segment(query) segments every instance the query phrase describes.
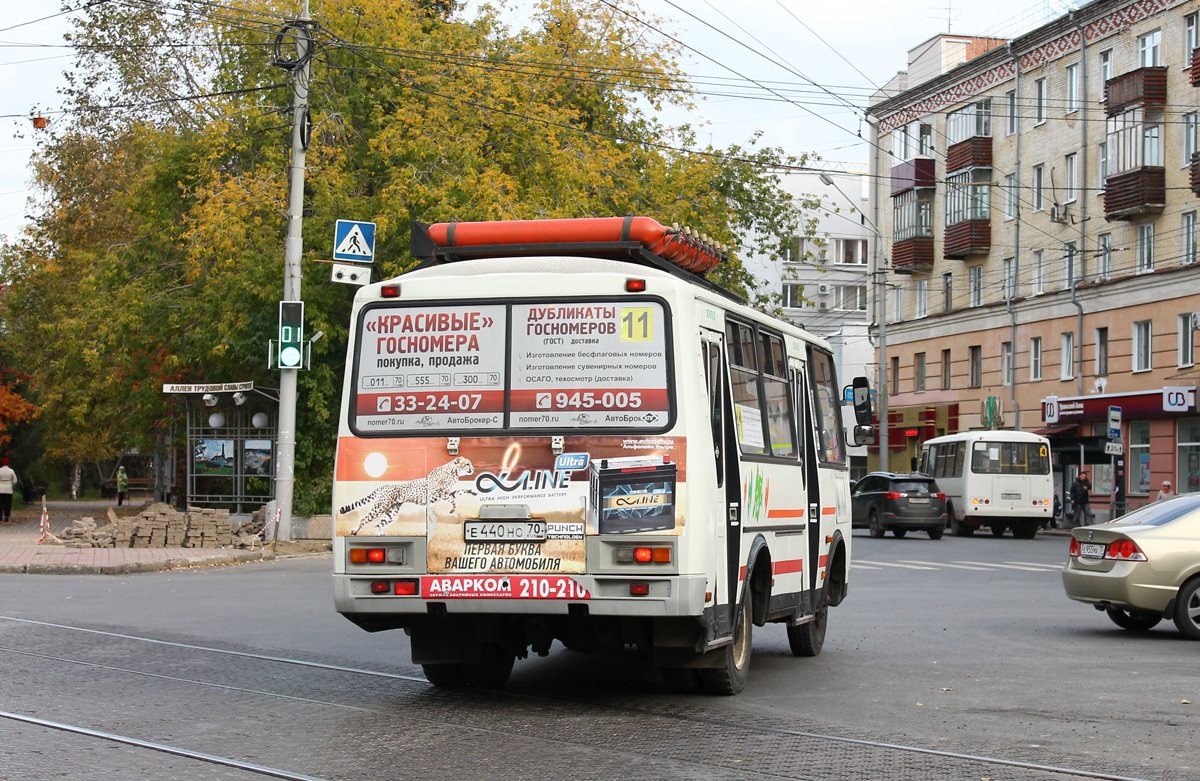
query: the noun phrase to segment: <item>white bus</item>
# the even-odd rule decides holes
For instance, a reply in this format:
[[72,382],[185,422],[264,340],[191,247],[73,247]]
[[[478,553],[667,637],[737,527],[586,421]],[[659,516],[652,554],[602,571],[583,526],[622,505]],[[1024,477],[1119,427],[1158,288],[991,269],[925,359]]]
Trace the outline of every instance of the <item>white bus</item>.
[[947,499],[947,512],[953,535],[970,536],[980,526],[989,526],[994,536],[1001,536],[1010,527],[1015,537],[1030,539],[1036,535],[1038,528],[1052,519],[1054,494],[1049,440],[1043,436],[1019,431],[973,431],[930,439],[923,444],[921,471],[933,477]]
[[[793,325],[749,308],[693,271],[716,263],[721,251],[645,217],[414,225],[413,255],[426,261],[401,277],[360,288],[354,303],[340,418],[334,489],[335,609],[366,631],[402,629],[411,637],[412,657],[434,685],[496,687],[507,681],[515,658],[548,653],[554,639],[575,650],[601,650],[636,645],[649,655],[671,688],[736,694],[746,681],[753,625],[784,622],[795,655],[816,655],[822,648],[828,610],[847,595],[851,542],[847,458],[833,357],[827,344]],[[858,441],[873,438],[866,380],[854,382]]]

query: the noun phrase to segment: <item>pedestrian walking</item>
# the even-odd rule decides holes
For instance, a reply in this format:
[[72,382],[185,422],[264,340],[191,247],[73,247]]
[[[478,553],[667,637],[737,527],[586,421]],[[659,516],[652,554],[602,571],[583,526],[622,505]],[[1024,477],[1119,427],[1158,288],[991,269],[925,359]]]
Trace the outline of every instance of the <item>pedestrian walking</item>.
[[118,507],[122,505],[127,495],[128,485],[129,479],[124,466],[119,466],[117,476],[117,499]]
[[11,512],[14,489],[18,482],[15,471],[10,467],[8,458],[1,458],[0,463],[0,524],[7,525],[11,524]]
[[1156,497],[1156,501],[1161,501],[1167,499],[1174,498],[1176,495],[1172,488],[1172,485],[1170,481],[1164,480],[1161,488]]
[[1081,472],[1072,483],[1070,489],[1070,496],[1075,508],[1075,526],[1091,525],[1094,521],[1094,516],[1090,508],[1091,483],[1086,473]]
[[1062,502],[1056,492],[1053,503],[1052,517],[1049,524],[1049,528],[1057,528],[1062,517],[1063,509]]

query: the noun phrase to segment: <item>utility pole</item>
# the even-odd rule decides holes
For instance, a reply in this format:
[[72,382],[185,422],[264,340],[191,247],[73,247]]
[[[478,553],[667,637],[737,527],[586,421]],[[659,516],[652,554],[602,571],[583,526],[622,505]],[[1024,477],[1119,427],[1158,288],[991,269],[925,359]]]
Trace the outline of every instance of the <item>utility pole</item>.
[[[291,160],[289,172],[290,183],[283,294],[283,301],[301,301],[302,222],[305,172],[305,156],[308,138],[307,119],[308,115],[309,61],[313,44],[309,26],[309,1],[305,0],[299,19],[289,24],[281,35],[290,30],[296,35],[296,58],[293,73],[293,115]],[[294,489],[298,368],[281,368],[279,412],[277,440],[276,499],[278,506],[275,539],[287,541],[292,539],[291,517]],[[289,64],[277,62],[284,68]]]

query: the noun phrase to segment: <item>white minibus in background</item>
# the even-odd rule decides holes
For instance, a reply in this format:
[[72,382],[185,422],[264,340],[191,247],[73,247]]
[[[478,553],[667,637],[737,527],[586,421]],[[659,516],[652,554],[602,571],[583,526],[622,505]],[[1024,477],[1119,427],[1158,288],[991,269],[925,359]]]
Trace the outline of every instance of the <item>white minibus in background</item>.
[[[641,217],[413,225],[413,255],[425,261],[409,273],[359,289],[353,305],[334,480],[334,584],[336,609],[366,631],[403,629],[411,641],[412,658],[435,686],[503,686],[516,658],[548,654],[554,641],[581,652],[639,647],[672,688],[733,695],[745,685],[753,627],[782,622],[795,656],[819,654],[825,636],[827,610],[846,597],[850,570],[851,520],[847,455],[833,354],[828,344],[791,323],[752,309],[702,276],[724,253],[696,235]],[[856,445],[873,441],[867,380],[855,378]]]
[[1014,537],[1032,539],[1041,525],[1048,524],[1052,517],[1054,493],[1049,439],[1028,432],[988,430],[960,433],[930,439],[923,444],[921,471],[933,477],[947,499],[947,512],[951,531],[957,536],[970,536],[980,526],[989,526],[994,536],[1001,536],[1011,527]]

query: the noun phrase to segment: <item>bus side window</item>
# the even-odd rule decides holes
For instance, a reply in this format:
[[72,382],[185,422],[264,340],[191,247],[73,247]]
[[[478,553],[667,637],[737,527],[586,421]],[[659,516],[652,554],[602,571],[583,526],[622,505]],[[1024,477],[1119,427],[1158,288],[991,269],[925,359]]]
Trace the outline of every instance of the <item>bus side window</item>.
[[724,483],[724,452],[722,436],[722,380],[724,369],[721,359],[721,352],[719,343],[703,341],[705,375],[710,409],[709,413],[714,445],[714,456],[716,464],[718,488]]
[[[796,455],[800,464],[804,465],[804,437],[809,435],[811,426],[807,413],[806,395],[807,391],[802,370],[792,368],[789,374],[790,378],[791,394],[794,400],[795,440],[798,444],[796,448]],[[803,470],[799,474],[804,475]]]
[[964,443],[954,443],[954,463],[951,475],[957,477],[963,476],[966,449]]
[[770,334],[760,334],[762,351],[763,380],[765,395],[765,404],[772,456],[795,457],[796,453],[795,440],[792,434],[793,428],[791,417],[791,395],[788,391],[787,374],[782,340],[778,337]]

